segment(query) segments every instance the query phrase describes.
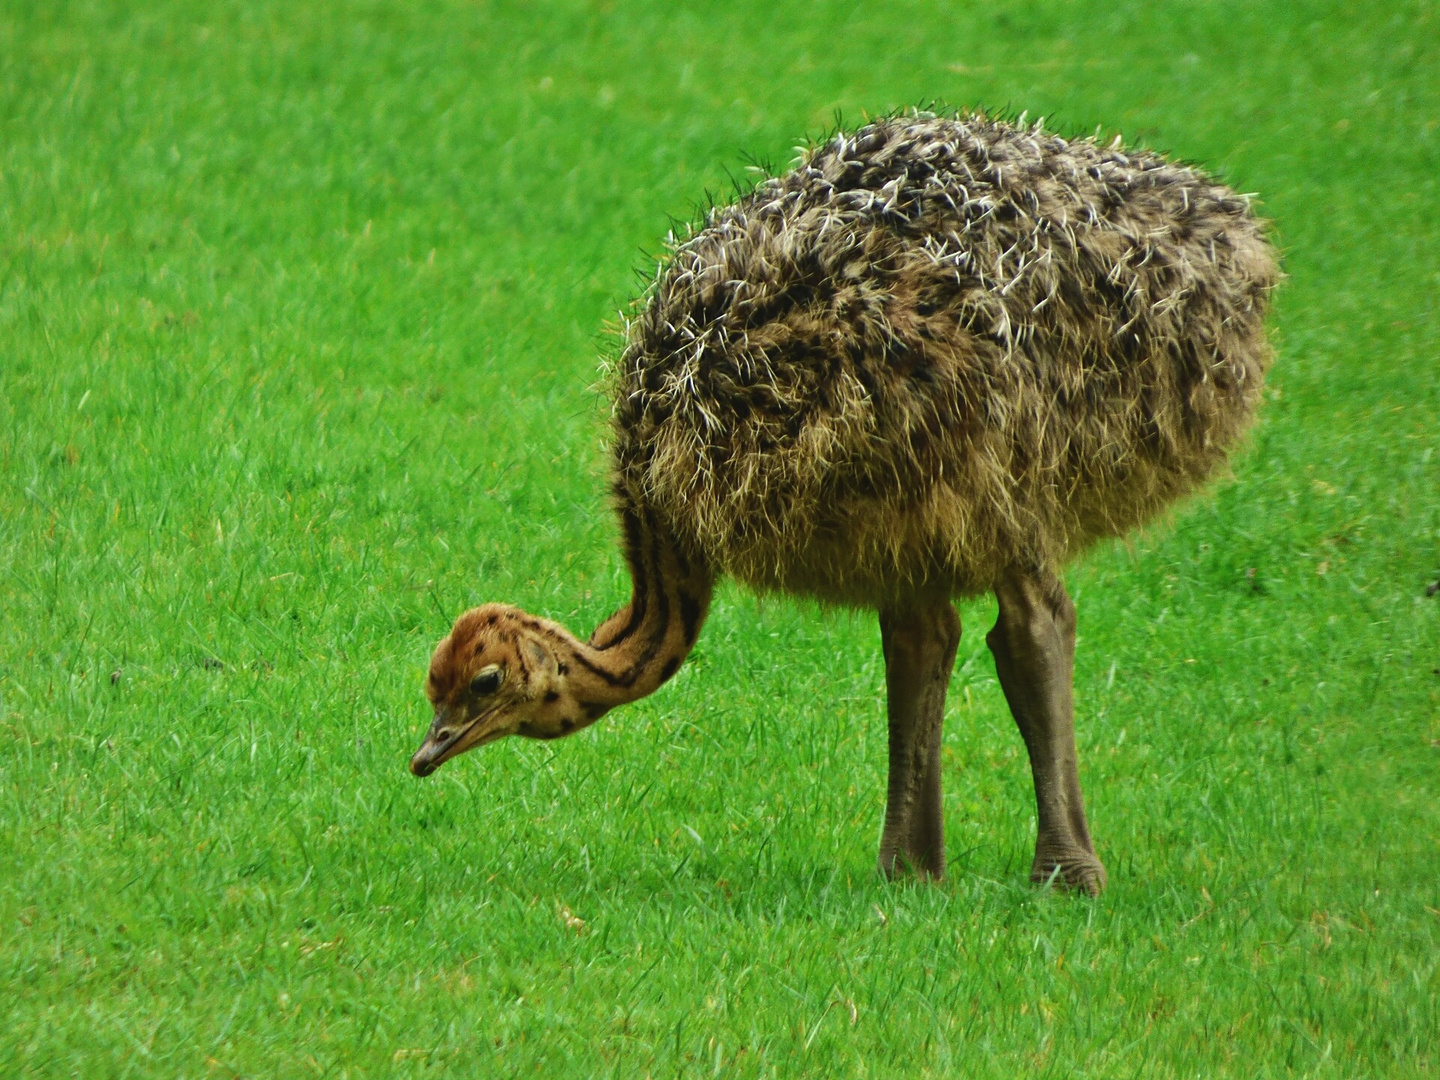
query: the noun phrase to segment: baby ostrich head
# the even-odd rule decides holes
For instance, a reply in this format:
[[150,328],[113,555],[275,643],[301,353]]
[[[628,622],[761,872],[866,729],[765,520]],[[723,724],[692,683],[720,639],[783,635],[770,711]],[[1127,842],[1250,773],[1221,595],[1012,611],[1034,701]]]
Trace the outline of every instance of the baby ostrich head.
[[434,651],[425,690],[434,708],[434,718],[424,742],[409,763],[413,774],[424,777],[448,760],[471,749],[509,735],[548,739],[568,734],[598,717],[603,710],[582,707],[568,691],[567,666],[556,654],[564,648],[564,632],[507,605],[489,604],[464,612]]

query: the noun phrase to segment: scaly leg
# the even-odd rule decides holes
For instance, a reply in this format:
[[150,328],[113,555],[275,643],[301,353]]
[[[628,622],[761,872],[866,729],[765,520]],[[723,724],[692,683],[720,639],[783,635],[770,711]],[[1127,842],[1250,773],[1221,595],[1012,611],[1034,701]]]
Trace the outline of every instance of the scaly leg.
[[879,870],[890,878],[910,872],[938,880],[946,871],[941,794],[941,742],[945,698],[961,632],[960,619],[946,597],[930,604],[880,612],[880,620],[886,675],[889,734],[889,776],[887,805],[879,857]]
[[1106,885],[1106,871],[1094,852],[1085,815],[1077,768],[1073,708],[1073,665],[1076,612],[1059,579],[1049,574],[1012,573],[995,585],[1000,617],[986,639],[994,656],[1001,686],[1028,750],[1037,798],[1038,836],[1030,880],[1041,883],[1054,878],[1074,888],[1096,896]]

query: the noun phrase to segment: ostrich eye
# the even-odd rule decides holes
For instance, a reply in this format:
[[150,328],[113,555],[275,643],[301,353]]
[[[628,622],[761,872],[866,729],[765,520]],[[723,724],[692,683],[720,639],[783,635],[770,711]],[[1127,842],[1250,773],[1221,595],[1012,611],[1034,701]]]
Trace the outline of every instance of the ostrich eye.
[[503,681],[503,672],[500,667],[493,665],[484,669],[475,675],[470,684],[470,690],[473,694],[483,696],[495,693]]

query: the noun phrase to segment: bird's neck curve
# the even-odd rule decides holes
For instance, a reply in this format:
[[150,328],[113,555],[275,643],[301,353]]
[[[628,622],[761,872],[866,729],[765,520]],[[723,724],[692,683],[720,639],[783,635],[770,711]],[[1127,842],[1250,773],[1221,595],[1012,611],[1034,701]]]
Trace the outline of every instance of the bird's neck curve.
[[568,692],[593,720],[609,709],[647,696],[674,675],[694,647],[710,603],[715,578],[707,566],[682,552],[671,533],[645,511],[622,506],[619,514],[624,532],[625,552],[633,583],[632,600],[597,627],[588,641],[582,642],[568,633],[555,643]]

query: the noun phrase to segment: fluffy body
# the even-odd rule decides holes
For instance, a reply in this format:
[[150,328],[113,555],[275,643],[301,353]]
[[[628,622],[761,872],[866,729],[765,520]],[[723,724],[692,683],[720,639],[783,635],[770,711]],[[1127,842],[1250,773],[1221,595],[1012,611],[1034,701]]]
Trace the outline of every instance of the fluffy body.
[[978,594],[1011,569],[1054,571],[1084,546],[1142,523],[1211,476],[1250,423],[1271,357],[1262,326],[1280,272],[1249,202],[1199,170],[1148,152],[1070,139],[977,114],[952,118],[915,113],[883,119],[809,150],[792,172],[764,181],[734,204],[713,210],[694,233],[675,243],[636,317],[613,375],[613,448],[621,515],[653,516],[691,557],[760,589],[800,593],[843,604],[890,607],[913,596]]

